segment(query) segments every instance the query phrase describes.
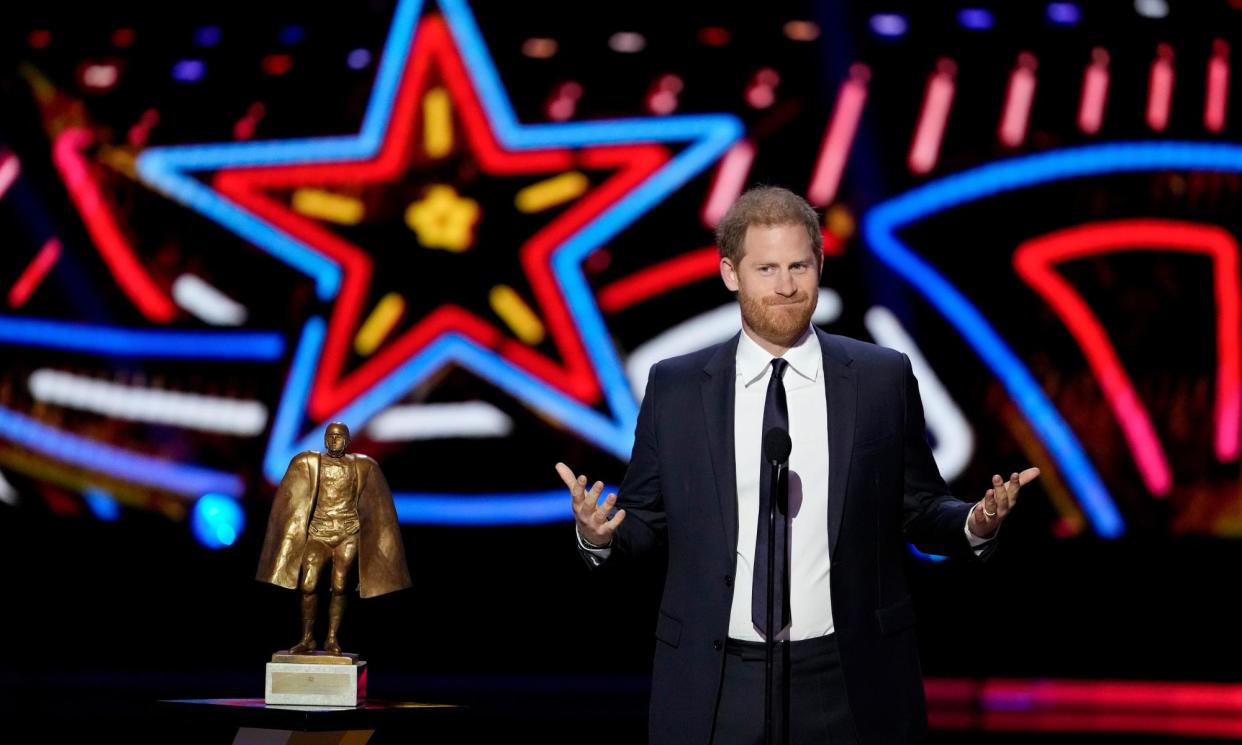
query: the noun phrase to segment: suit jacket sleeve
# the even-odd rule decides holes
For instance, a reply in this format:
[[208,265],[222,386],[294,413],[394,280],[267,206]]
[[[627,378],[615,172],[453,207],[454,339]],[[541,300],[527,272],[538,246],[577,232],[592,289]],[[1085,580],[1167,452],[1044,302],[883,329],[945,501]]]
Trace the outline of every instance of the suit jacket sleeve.
[[904,382],[903,389],[905,413],[904,422],[904,465],[903,536],[923,552],[967,558],[986,559],[994,548],[994,540],[972,549],[964,531],[971,505],[949,494],[947,486],[940,474],[927,441],[923,408],[917,382],[907,356],[902,354]]
[[[651,369],[644,398],[638,415],[631,458],[618,493],[616,508],[625,510],[626,516],[616,532],[607,561],[614,563],[643,555],[663,545],[666,537],[666,520],[661,489],[657,429],[658,386],[657,381],[660,364]],[[593,568],[603,563],[600,557],[584,550],[579,543],[579,552],[588,566]]]

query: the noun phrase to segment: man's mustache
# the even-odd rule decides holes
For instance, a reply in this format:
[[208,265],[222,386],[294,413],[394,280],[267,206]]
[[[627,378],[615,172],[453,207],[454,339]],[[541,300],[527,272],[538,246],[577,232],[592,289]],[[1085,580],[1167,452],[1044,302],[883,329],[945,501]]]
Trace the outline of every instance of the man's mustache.
[[765,306],[772,306],[795,305],[806,304],[809,300],[809,295],[804,293],[800,293],[790,298],[780,297],[775,298],[769,297],[763,298],[762,301]]

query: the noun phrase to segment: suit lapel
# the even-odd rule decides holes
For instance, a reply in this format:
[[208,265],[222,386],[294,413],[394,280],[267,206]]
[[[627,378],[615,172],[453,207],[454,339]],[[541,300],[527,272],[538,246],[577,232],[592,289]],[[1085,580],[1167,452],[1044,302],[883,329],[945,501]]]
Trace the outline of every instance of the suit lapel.
[[828,533],[830,549],[830,559],[835,556],[842,521],[854,440],[857,400],[857,381],[851,358],[842,345],[833,337],[817,329],[822,352],[828,423],[829,466],[828,513]]
[[702,402],[711,461],[711,470],[714,475],[721,520],[725,533],[723,546],[727,553],[726,559],[731,567],[735,559],[738,536],[738,516],[734,432],[734,410],[736,366],[736,351],[739,337],[735,336],[732,340],[721,345],[705,367],[701,386]]

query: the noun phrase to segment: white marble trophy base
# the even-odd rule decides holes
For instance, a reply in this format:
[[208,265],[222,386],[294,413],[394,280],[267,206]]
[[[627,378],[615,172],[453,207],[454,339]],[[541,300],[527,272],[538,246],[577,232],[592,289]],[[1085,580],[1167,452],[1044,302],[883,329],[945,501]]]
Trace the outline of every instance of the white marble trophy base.
[[354,707],[366,700],[366,662],[355,661],[351,664],[321,664],[270,662],[266,664],[265,687],[265,704]]

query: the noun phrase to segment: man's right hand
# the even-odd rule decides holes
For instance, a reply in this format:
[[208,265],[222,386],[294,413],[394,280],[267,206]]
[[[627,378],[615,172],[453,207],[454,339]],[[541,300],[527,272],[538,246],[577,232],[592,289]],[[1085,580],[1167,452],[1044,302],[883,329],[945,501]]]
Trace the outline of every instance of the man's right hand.
[[619,510],[610,520],[608,516],[616,501],[616,494],[611,494],[601,503],[597,502],[604,485],[598,481],[588,490],[586,475],[576,476],[570,468],[561,462],[555,465],[557,471],[570,491],[577,529],[583,539],[591,544],[602,547],[611,545],[614,533],[625,517],[625,509]]

